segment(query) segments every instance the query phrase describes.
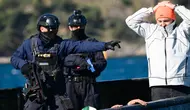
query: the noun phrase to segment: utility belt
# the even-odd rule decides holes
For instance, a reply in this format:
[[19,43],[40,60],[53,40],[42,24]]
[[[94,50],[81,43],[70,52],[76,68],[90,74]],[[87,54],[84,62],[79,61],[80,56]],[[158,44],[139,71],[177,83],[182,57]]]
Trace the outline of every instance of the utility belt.
[[81,82],[85,81],[91,83],[92,83],[96,82],[96,78],[95,77],[83,76],[66,76],[66,82],[69,81],[77,82]]

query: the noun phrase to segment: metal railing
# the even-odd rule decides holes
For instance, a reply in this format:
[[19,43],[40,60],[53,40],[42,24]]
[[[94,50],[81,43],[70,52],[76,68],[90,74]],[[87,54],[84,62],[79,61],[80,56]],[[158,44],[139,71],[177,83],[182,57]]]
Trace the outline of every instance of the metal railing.
[[[155,101],[152,101],[148,102],[147,106],[143,106],[139,104],[135,105],[127,106],[127,105],[117,109],[117,110],[190,110],[190,95],[188,96],[183,96],[171,98],[163,99]],[[116,110],[116,109],[108,108],[106,109],[101,109],[104,110]]]

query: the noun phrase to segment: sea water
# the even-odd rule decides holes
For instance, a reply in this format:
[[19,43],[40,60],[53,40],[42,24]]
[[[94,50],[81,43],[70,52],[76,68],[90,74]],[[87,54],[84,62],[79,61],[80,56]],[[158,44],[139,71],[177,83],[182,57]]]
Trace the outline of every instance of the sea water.
[[[108,58],[107,61],[107,66],[101,74],[97,79],[97,82],[111,81],[118,80],[125,80],[139,78],[146,78],[148,75],[147,70],[148,65],[147,64],[146,56],[133,56],[129,57],[113,58]],[[0,64],[0,71],[1,69],[0,76],[1,80],[0,81],[0,89],[7,89],[12,88],[23,87],[26,80],[20,72],[20,71],[15,69],[11,64]]]

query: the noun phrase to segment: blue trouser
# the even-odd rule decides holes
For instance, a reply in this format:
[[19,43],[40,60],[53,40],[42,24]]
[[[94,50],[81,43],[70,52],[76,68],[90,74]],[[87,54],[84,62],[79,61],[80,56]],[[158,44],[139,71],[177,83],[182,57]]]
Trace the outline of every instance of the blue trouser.
[[47,101],[43,103],[38,102],[37,98],[31,101],[30,99],[27,100],[24,106],[24,110],[66,110],[62,104],[61,100],[58,95],[55,95],[54,97],[47,99]]
[[190,87],[185,87],[187,86],[178,85],[180,86],[157,86],[151,87],[151,97],[152,101],[162,99],[176,97],[181,96],[185,96],[189,94],[190,94]]
[[98,109],[99,107],[99,96],[96,86],[96,82],[89,82],[84,80],[82,81],[73,81],[72,79],[70,80],[66,80],[66,89],[68,97],[71,99],[74,109],[75,110],[80,110],[86,106],[90,106],[94,107]]

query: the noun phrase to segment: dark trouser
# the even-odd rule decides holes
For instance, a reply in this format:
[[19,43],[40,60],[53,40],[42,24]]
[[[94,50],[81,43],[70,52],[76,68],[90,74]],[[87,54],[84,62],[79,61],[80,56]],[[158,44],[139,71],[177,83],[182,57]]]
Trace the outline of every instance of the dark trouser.
[[185,96],[189,94],[190,94],[190,87],[180,85],[178,86],[155,86],[150,88],[151,90],[151,97],[152,101],[162,99],[176,97],[181,96]]
[[74,109],[75,110],[80,110],[86,106],[91,106],[97,108],[99,108],[99,95],[97,91],[96,84],[95,80],[94,82],[84,81],[86,80],[80,81],[66,80],[66,89],[68,97],[71,99]]
[[24,106],[24,110],[66,110],[63,106],[61,102],[61,100],[58,95],[54,96],[53,98],[47,99],[47,102],[45,103],[39,103],[37,100],[37,99],[32,100],[32,101],[29,99],[27,100]]

